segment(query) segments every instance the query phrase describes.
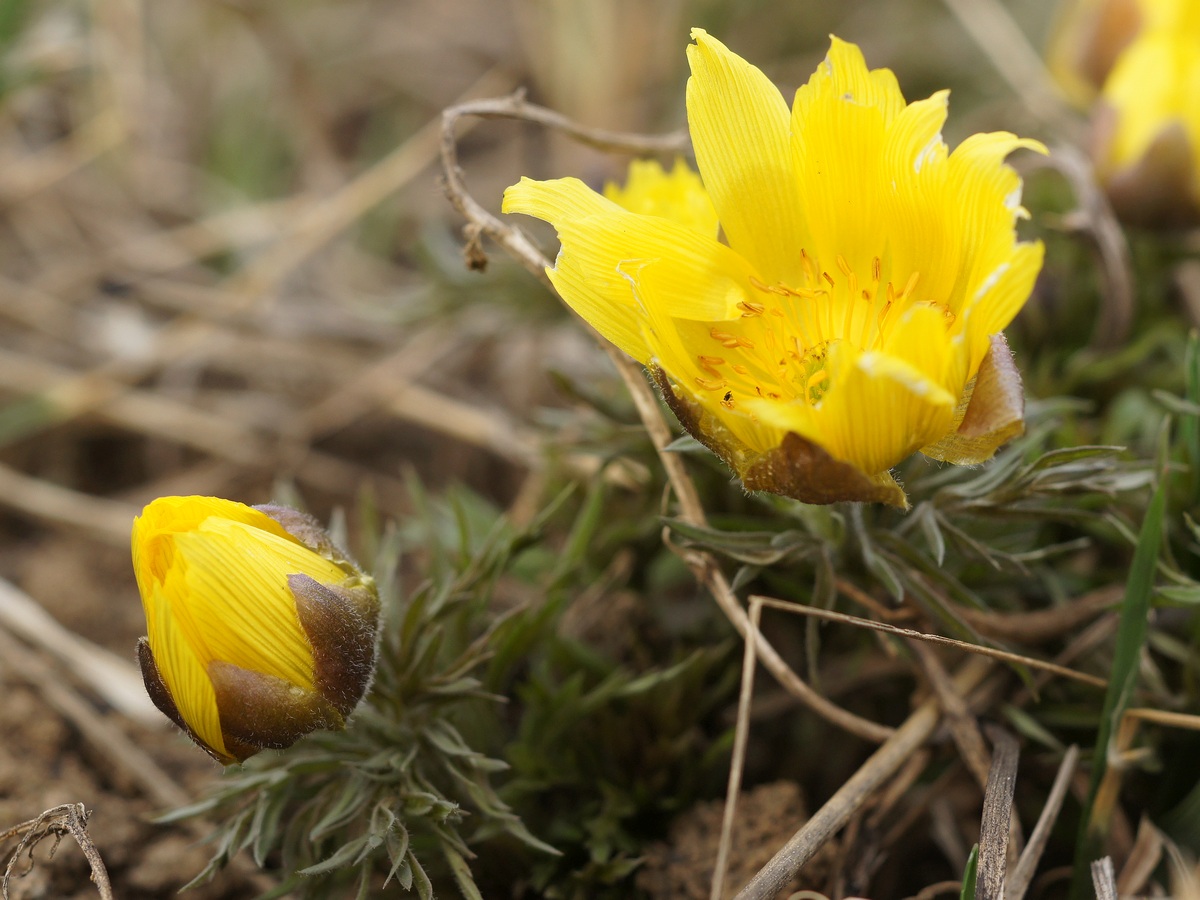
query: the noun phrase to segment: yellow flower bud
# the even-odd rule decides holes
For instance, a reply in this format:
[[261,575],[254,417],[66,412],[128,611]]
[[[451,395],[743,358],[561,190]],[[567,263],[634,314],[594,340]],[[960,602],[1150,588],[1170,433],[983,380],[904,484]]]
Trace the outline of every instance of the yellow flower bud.
[[321,728],[340,729],[365,692],[373,670],[379,601],[373,581],[339,550],[315,519],[295,510],[273,506],[250,507],[230,500],[196,496],[159,498],[147,506],[132,527],[132,559],[147,621],[148,636],[138,642],[138,656],[148,693],[158,708],[217,760],[225,764],[242,761],[262,749],[287,747],[304,735]]

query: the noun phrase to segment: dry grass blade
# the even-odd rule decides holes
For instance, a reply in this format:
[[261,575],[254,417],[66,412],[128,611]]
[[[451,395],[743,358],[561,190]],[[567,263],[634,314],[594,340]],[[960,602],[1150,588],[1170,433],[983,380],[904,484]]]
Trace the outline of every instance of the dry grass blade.
[[993,759],[985,793],[981,823],[978,870],[975,897],[979,900],[1003,900],[1007,864],[1007,852],[1019,754],[1017,740],[1000,728],[990,728],[989,733],[994,743]]
[[711,900],[719,900],[723,896],[738,798],[740,793],[748,735],[756,656],[756,645],[762,607],[760,603],[750,602],[749,619],[750,627],[745,638],[737,718],[733,751],[731,760],[719,847],[713,874],[710,896]]
[[[1147,883],[1161,862],[1169,841],[1163,833],[1157,829],[1147,817],[1143,816],[1138,826],[1137,835],[1133,846],[1125,861],[1117,880],[1118,893],[1122,896],[1142,895],[1150,892]],[[1200,895],[1200,885],[1196,885],[1196,889],[1182,895],[1190,899]]]
[[795,613],[853,625],[931,643],[954,647],[975,654],[1044,671],[1100,688],[1106,687],[1107,683],[1102,679],[1049,662],[1026,656],[927,633],[903,628],[832,611],[767,597],[757,597],[765,606]]
[[1051,831],[1062,805],[1079,757],[1078,745],[1071,745],[1064,756],[1045,804],[1024,851],[1007,881],[1004,900],[1022,900],[1032,881],[1035,870],[1049,839]]
[[[869,796],[899,769],[904,763],[933,733],[942,717],[937,699],[929,699],[920,705],[903,723],[776,854],[738,894],[734,900],[767,900],[774,897],[800,869],[850,818]],[[990,670],[990,662],[977,657],[967,660],[954,677],[955,690],[966,695],[981,682]]]
[[955,692],[949,676],[931,648],[913,640],[910,645],[918,657],[928,680],[939,700],[946,715],[951,734],[967,767],[982,789],[987,787],[992,761],[981,732],[963,697]]
[[3,877],[0,881],[0,897],[9,900],[9,890],[10,878],[17,863],[23,853],[28,853],[31,867],[33,863],[32,853],[37,844],[49,837],[53,837],[53,844],[49,854],[52,858],[63,836],[69,835],[75,840],[87,859],[91,870],[91,876],[103,900],[113,900],[114,896],[105,864],[87,832],[87,822],[89,814],[83,803],[60,805],[44,811],[37,817],[0,832],[0,843],[19,835],[21,839],[7,863]]
[[1096,900],[1118,900],[1118,893],[1114,873],[1114,867],[1111,857],[1106,856],[1091,863],[1090,867],[1093,884],[1095,891]]

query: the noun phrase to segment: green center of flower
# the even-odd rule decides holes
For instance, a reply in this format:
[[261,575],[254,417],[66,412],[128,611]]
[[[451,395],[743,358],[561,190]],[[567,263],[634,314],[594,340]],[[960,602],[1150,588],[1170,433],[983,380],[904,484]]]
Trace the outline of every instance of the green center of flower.
[[890,334],[901,313],[915,305],[926,304],[942,310],[949,328],[956,316],[946,305],[916,298],[915,291],[920,280],[919,272],[909,273],[901,288],[882,277],[883,264],[879,256],[873,257],[868,272],[860,276],[839,253],[832,273],[801,249],[804,275],[803,285],[768,284],[751,277],[747,298],[738,304],[742,317],[714,325],[708,332],[714,346],[696,357],[703,374],[694,379],[701,390],[722,392],[722,405],[733,410],[740,395],[819,406],[831,383],[827,362],[830,348],[846,341],[858,351],[887,350]]

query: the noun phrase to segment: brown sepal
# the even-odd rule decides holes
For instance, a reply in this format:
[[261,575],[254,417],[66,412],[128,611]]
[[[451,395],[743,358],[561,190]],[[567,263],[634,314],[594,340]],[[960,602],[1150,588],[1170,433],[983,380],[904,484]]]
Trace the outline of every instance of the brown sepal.
[[282,678],[250,670],[224,661],[214,660],[208,664],[207,671],[215,692],[222,734],[227,750],[240,762],[264,748],[283,748],[289,746],[301,737],[320,728],[337,729],[344,727],[344,717],[319,693],[301,688]]
[[362,570],[350,556],[332,540],[328,532],[315,517],[290,507],[274,504],[263,504],[252,507],[273,519],[289,533],[307,547],[345,570],[349,574],[362,574]]
[[289,587],[295,598],[298,617],[312,647],[314,660],[314,679],[317,690],[344,716],[349,715],[364,694],[374,671],[378,614],[378,600],[373,590],[364,587],[348,588],[324,585],[307,575],[295,574],[288,576]]
[[887,472],[872,477],[849,464],[835,459],[819,446],[795,433],[787,433],[780,446],[764,453],[756,453],[739,440],[717,419],[688,397],[675,392],[669,378],[661,368],[653,366],[650,371],[666,402],[686,430],[697,440],[717,455],[739,475],[746,490],[770,492],[811,504],[828,504],[842,501],[879,502],[907,509],[908,503],[904,491]]
[[186,733],[189,738],[214,759],[225,765],[233,763],[235,759],[219,752],[207,744],[183,719],[157,667],[147,638],[143,637],[138,640],[137,649],[138,660],[146,690],[155,706],[177,726]]
[[989,348],[974,379],[968,384],[956,414],[957,428],[941,440],[922,449],[922,453],[931,458],[959,465],[975,465],[990,459],[999,447],[1024,431],[1024,394],[1019,372],[1003,333],[989,336]]

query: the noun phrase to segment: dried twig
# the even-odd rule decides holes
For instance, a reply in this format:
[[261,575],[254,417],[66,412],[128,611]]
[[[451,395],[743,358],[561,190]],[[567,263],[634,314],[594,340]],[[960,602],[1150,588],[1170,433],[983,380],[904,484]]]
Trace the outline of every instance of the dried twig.
[[756,656],[756,649],[762,606],[759,602],[751,601],[749,608],[750,629],[745,638],[736,729],[718,852],[712,879],[710,900],[720,900],[723,895],[736,811],[736,805],[740,792],[748,735]]
[[0,886],[0,898],[8,900],[10,878],[17,863],[23,854],[28,854],[30,869],[33,864],[33,851],[42,840],[52,836],[53,842],[48,856],[52,858],[64,836],[69,835],[75,840],[87,859],[91,868],[91,877],[103,900],[113,900],[114,896],[105,865],[87,831],[87,822],[90,814],[82,803],[60,805],[43,811],[39,816],[0,832],[0,843],[20,835],[21,839],[8,861]]
[[987,647],[942,636],[899,627],[828,610],[763,596],[751,599],[760,599],[764,606],[836,622],[840,622],[930,643],[953,647],[964,651],[1014,664],[1022,665],[1100,688],[1105,688],[1108,684],[1103,679],[1049,662],[1024,655]]

